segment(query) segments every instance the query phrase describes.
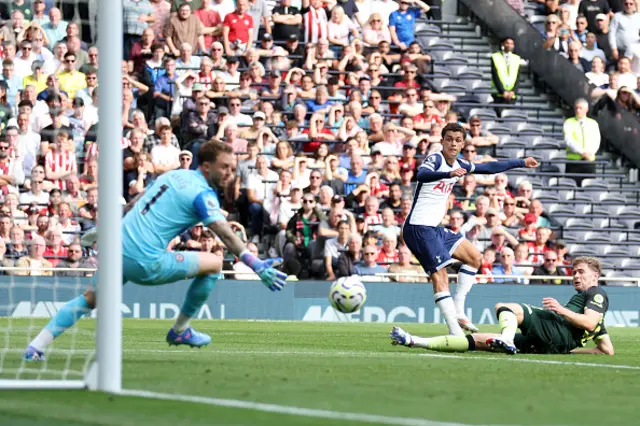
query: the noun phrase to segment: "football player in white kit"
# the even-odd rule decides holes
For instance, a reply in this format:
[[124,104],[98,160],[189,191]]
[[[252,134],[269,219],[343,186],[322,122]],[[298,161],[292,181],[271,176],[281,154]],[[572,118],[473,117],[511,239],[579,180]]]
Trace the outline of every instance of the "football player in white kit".
[[[417,178],[418,184],[415,191],[412,207],[403,227],[403,238],[406,244],[419,261],[426,272],[430,274],[434,290],[434,298],[448,325],[449,333],[453,335],[464,335],[463,329],[473,333],[479,331],[465,315],[464,307],[466,296],[475,281],[475,275],[482,264],[482,255],[473,245],[461,235],[440,225],[447,211],[447,200],[456,182],[467,173],[493,174],[520,167],[535,168],[539,163],[533,158],[517,159],[479,164],[472,163],[457,157],[465,143],[465,129],[456,123],[449,123],[442,130],[442,152],[429,155],[418,169]],[[445,269],[455,258],[464,264],[459,271],[456,293],[453,299],[449,291],[448,277]]]

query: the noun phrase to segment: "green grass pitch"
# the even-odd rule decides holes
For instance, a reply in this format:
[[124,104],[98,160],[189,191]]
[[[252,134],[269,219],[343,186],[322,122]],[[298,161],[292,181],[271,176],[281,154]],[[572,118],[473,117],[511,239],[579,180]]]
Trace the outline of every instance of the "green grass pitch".
[[[514,356],[475,353],[449,356],[426,356],[427,351],[390,346],[388,336],[389,324],[216,321],[195,321],[196,328],[212,335],[214,344],[202,349],[171,348],[163,341],[171,322],[156,320],[124,320],[123,386],[127,389],[141,389],[155,392],[259,402],[285,406],[400,417],[428,419],[434,426],[440,422],[493,425],[630,425],[638,423],[637,401],[640,396],[640,328],[610,329],[616,350],[614,357],[585,355],[557,356]],[[0,391],[0,424],[9,426],[164,425],[341,425],[376,424],[216,406],[195,403],[109,395],[84,391]],[[4,370],[20,366],[20,353],[26,342],[26,330],[32,325],[34,334],[43,321],[12,320],[12,331],[0,333],[0,354]],[[70,359],[73,368],[81,369],[88,349],[93,347],[92,320],[83,320],[73,343],[80,352]],[[413,333],[427,336],[445,333],[444,325],[405,324],[406,329]],[[50,370],[61,370],[69,359],[62,353],[52,352],[47,365]],[[58,340],[56,348],[70,347],[74,335],[68,335]],[[8,327],[7,319],[0,319],[0,330]],[[544,362],[523,362],[518,360],[540,360]],[[0,378],[10,378],[8,374],[0,373]],[[621,365],[617,369],[606,365]],[[496,331],[485,327],[482,331]]]

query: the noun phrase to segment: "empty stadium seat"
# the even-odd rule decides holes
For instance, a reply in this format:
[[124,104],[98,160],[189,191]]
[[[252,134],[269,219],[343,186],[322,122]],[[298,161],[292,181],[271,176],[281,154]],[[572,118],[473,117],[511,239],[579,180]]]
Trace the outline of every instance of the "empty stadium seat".
[[575,180],[570,178],[557,177],[553,177],[549,179],[549,185],[559,187],[576,188],[577,184]]
[[584,179],[581,186],[584,188],[596,188],[609,189],[609,182],[606,181],[602,179],[597,179],[593,178],[595,179]]

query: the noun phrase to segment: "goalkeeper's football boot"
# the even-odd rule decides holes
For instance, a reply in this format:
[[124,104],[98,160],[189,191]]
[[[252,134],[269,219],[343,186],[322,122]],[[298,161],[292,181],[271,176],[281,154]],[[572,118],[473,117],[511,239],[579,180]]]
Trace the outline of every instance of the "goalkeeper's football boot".
[[211,343],[211,338],[209,335],[199,332],[193,328],[189,327],[180,334],[176,333],[173,328],[169,330],[166,339],[169,345],[173,345],[177,346],[182,345],[187,345],[191,347],[191,348],[196,347],[200,348],[205,346]]
[[490,338],[486,340],[486,344],[490,347],[495,351],[505,353],[509,355],[514,355],[517,353],[517,349],[513,341],[506,340],[500,337],[495,338]]
[[470,333],[478,333],[480,330],[464,315],[458,317],[458,323],[461,328],[466,331]]
[[402,328],[394,326],[390,332],[391,342],[394,345],[413,346],[413,340],[411,335],[407,332],[402,329]]
[[23,354],[23,359],[26,361],[45,361],[45,357],[43,352],[37,349],[32,346],[28,346],[25,350]]

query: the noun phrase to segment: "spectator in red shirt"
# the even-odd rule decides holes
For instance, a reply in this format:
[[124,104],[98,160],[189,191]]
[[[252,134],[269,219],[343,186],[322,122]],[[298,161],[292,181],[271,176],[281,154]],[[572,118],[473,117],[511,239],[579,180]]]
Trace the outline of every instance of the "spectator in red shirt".
[[536,223],[537,219],[535,214],[529,213],[525,215],[523,220],[524,224],[524,228],[520,229],[518,233],[521,240],[530,241],[534,241],[536,236]]
[[310,142],[304,144],[303,149],[304,152],[315,152],[317,148],[321,145],[323,140],[335,140],[336,138],[329,128],[324,127],[325,119],[323,115],[318,113],[316,113],[311,116],[309,123],[309,128],[304,130],[301,134],[308,135]]
[[379,200],[376,196],[369,195],[366,199],[364,207],[364,215],[366,227],[365,228],[367,231],[370,226],[375,225],[382,224],[382,216],[380,212],[379,205]]
[[544,255],[547,252],[551,250],[547,244],[551,235],[551,230],[545,227],[541,227],[536,229],[536,236],[535,241],[528,243],[530,253],[530,257],[531,263],[539,265],[543,263]]
[[444,121],[436,108],[435,104],[431,99],[424,103],[424,104],[422,113],[415,116],[413,120],[414,120],[414,130],[429,130],[434,123],[442,124]]
[[60,230],[56,229],[51,229],[45,233],[46,247],[43,256],[52,263],[54,268],[58,262],[66,258],[68,254],[68,249],[62,245],[62,234]]
[[407,66],[402,80],[395,83],[394,86],[396,88],[402,88],[404,89],[412,87],[416,89],[420,89],[420,84],[416,80],[418,69],[414,64]]
[[249,42],[253,40],[254,25],[253,18],[247,13],[248,7],[248,0],[238,0],[236,6],[236,10],[232,13],[226,15],[222,25],[222,38],[225,51],[228,56],[233,56],[237,54],[242,54],[247,48]]
[[202,0],[201,7],[194,12],[194,13],[203,25],[204,44],[206,49],[209,50],[213,42],[218,40],[219,37],[222,33],[222,21],[218,12],[211,8],[211,0]]
[[399,259],[398,257],[397,242],[397,238],[391,234],[386,234],[383,238],[383,244],[382,248],[378,254],[377,259],[377,263],[387,264],[390,263],[398,263]]
[[[480,275],[492,275],[492,271],[493,265],[496,261],[496,251],[492,248],[486,248],[483,254],[483,262],[480,271]],[[480,282],[494,282],[493,278],[489,278],[479,279]]]
[[411,140],[404,143],[403,147],[402,156],[399,161],[400,169],[406,164],[410,165],[411,170],[416,170],[416,161],[415,157],[417,145],[414,141]]

